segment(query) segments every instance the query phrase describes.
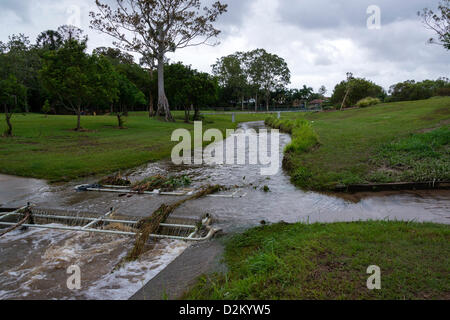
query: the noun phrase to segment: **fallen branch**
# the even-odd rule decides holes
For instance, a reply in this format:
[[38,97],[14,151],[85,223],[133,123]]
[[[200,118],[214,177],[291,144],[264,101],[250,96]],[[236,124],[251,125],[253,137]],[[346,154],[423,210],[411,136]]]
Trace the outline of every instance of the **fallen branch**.
[[25,215],[24,219],[17,223],[16,225],[9,228],[5,231],[0,234],[0,238],[1,237],[5,235],[10,232],[14,231],[15,230],[27,222],[31,217],[31,210],[27,209],[26,215]]
[[186,202],[200,198],[210,194],[212,194],[222,190],[222,186],[218,185],[214,186],[208,186],[192,196],[185,199],[179,201],[171,205],[162,204],[150,217],[142,219],[137,225],[138,229],[140,230],[140,234],[137,238],[135,244],[133,248],[124,260],[129,261],[134,261],[138,259],[145,251],[145,246],[149,239],[151,234],[155,234],[157,231],[161,223],[163,223],[169,216],[176,209]]

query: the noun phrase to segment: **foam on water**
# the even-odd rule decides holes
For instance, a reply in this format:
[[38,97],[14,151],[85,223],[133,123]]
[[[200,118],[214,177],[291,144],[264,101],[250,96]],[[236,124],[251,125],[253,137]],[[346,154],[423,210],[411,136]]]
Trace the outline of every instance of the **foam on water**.
[[[128,263],[116,270],[116,266],[133,246],[134,238],[112,235],[82,233],[53,230],[32,229],[25,231],[15,230],[0,239],[0,255],[2,259],[0,266],[0,299],[112,299],[119,300],[128,299],[146,283],[154,277],[188,247],[186,242],[164,240],[157,243],[136,262]],[[81,270],[81,290],[72,291],[67,288],[67,268],[72,265],[78,265]]]

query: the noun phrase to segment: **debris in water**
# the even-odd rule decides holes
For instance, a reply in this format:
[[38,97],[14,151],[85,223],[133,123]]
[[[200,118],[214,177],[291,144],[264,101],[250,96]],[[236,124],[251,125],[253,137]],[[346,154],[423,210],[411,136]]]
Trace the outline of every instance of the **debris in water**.
[[145,179],[132,185],[133,191],[144,192],[151,192],[155,190],[159,190],[163,192],[170,192],[174,191],[179,188],[189,186],[192,182],[188,176],[184,175],[179,177],[175,176],[169,177],[165,177],[161,175],[155,175],[157,176],[152,176]]
[[215,186],[209,186],[204,188],[200,191],[192,196],[185,199],[179,201],[171,205],[162,204],[150,217],[142,219],[137,225],[137,226],[141,233],[137,238],[134,246],[125,259],[126,262],[134,261],[138,259],[145,251],[146,245],[150,237],[150,235],[155,233],[159,227],[161,223],[163,223],[174,210],[186,202],[200,198],[210,194],[216,193],[222,190],[223,186],[217,185]]
[[124,179],[120,173],[117,174],[112,176],[110,176],[104,179],[99,182],[100,185],[105,185],[124,186],[129,186],[131,185],[131,181],[127,179]]

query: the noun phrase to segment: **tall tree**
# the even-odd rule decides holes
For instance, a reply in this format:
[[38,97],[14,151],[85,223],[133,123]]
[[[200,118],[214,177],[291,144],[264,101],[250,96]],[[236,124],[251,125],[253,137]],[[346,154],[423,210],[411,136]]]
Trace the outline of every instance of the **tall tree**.
[[427,8],[417,14],[422,17],[422,21],[427,28],[433,31],[437,34],[438,39],[432,38],[429,39],[429,43],[438,44],[444,46],[448,50],[450,50],[450,0],[442,0],[438,7],[438,12],[434,12],[433,10]]
[[146,57],[154,57],[158,63],[158,115],[163,115],[167,121],[173,121],[164,86],[164,66],[166,53],[174,52],[178,49],[204,44],[221,32],[212,25],[222,13],[226,12],[227,5],[223,5],[218,1],[207,7],[201,8],[201,0],[116,0],[117,7],[113,9],[109,5],[96,0],[98,12],[91,12],[91,27],[115,38],[114,45],[127,51],[137,52]]
[[200,120],[200,107],[204,107],[212,105],[217,100],[218,84],[216,78],[206,73],[203,73],[191,68],[190,66],[186,66],[181,63],[166,65],[167,83],[167,90],[169,94],[169,100],[172,105],[185,109],[185,122],[189,122],[191,107],[195,110],[194,120]]
[[117,81],[114,77],[111,64],[105,57],[101,58],[95,55],[90,56],[85,53],[86,47],[86,43],[68,39],[60,50],[46,52],[43,59],[43,66],[40,75],[43,83],[49,95],[67,109],[73,112],[77,115],[77,121],[76,132],[82,128],[80,122],[82,111],[93,103],[102,102],[109,104],[114,100],[117,93]]
[[241,100],[241,105],[243,111],[244,109],[244,103],[245,95],[248,91],[248,77],[244,62],[244,54],[238,51],[237,53],[230,55],[217,59],[216,63],[212,66],[213,74],[218,78],[220,85],[228,90],[236,101]]
[[386,95],[386,93],[383,88],[370,81],[363,78],[356,78],[350,73],[347,74],[347,79],[336,85],[333,94],[331,98],[331,102],[336,105],[340,105],[342,109],[346,107],[353,106],[360,100],[367,97],[380,98],[382,101]]
[[7,127],[6,131],[4,132],[4,136],[8,137],[12,136],[12,127],[11,118],[13,113],[24,109],[27,103],[26,98],[27,94],[26,91],[26,87],[19,83],[17,79],[14,75],[10,75],[10,76],[4,79],[0,79],[0,105],[2,105],[4,110]]
[[124,122],[123,117],[127,115],[129,108],[134,106],[141,105],[145,105],[146,103],[145,95],[123,74],[118,74],[118,100],[114,103],[116,106],[116,114],[118,121],[118,125],[122,130]]
[[56,50],[60,48],[62,46],[63,42],[63,38],[59,32],[57,31],[52,30],[48,30],[39,34],[36,40],[36,46],[39,48],[49,50]]
[[84,31],[81,29],[75,26],[71,25],[63,25],[58,28],[57,32],[61,35],[63,42],[71,41],[73,40],[77,41],[81,43],[87,44],[88,40],[88,36],[84,35]]
[[115,48],[103,47],[99,47],[95,49],[94,48],[93,53],[97,55],[106,57],[107,58],[115,65],[120,64],[118,63],[125,64],[133,64],[134,60],[133,56],[127,53],[125,53],[120,50]]
[[261,90],[265,93],[267,112],[269,109],[271,91],[282,88],[290,83],[290,71],[284,59],[274,54],[270,54],[263,49],[258,49],[247,53],[247,61],[250,78],[257,92]]
[[323,84],[319,89],[318,94],[322,97],[320,98],[325,98],[325,96],[328,90],[327,89]]
[[[40,90],[40,86],[36,76],[37,72],[40,68],[40,59],[37,51],[31,44],[29,38],[23,34],[11,35],[8,41],[4,47],[4,52],[2,65],[0,67],[3,79],[7,78],[10,75],[14,75],[18,82],[28,88],[27,100],[31,92],[36,96],[36,92]],[[25,112],[29,112],[29,102],[25,106]]]

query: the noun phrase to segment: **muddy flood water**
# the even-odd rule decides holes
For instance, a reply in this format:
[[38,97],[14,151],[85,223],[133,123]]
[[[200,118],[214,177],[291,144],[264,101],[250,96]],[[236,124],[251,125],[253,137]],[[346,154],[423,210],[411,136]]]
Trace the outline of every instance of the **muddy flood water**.
[[[210,184],[219,184],[232,188],[220,194],[233,197],[207,197],[187,202],[176,210],[171,217],[197,219],[207,212],[214,217],[216,227],[221,228],[225,233],[238,232],[257,225],[263,220],[269,223],[284,222],[332,222],[385,219],[450,224],[450,191],[425,191],[380,193],[362,197],[358,202],[350,201],[336,195],[327,195],[302,191],[292,185],[287,175],[281,170],[272,177],[260,176],[260,165],[229,165],[175,166],[168,160],[150,164],[124,173],[133,181],[157,174],[187,175],[193,180],[193,189]],[[155,276],[188,247],[188,242],[164,240],[154,244],[154,248],[145,254],[139,261],[115,268],[133,245],[133,239],[124,236],[83,234],[51,230],[34,230],[16,230],[0,238],[0,299],[128,299],[146,283]],[[40,180],[26,179],[0,175],[0,207],[20,207],[31,201],[36,207],[87,211],[101,215],[113,207],[122,215],[141,217],[148,216],[162,204],[178,201],[180,197],[149,195],[120,196],[116,194],[91,192],[74,192],[75,185],[96,182],[90,179],[59,185],[50,185]],[[67,268],[72,265],[79,265],[82,273],[82,290],[74,291],[67,289]],[[264,122],[252,122],[239,125],[243,130],[259,130],[264,128]],[[280,134],[280,167],[283,147],[290,141],[289,135]],[[263,192],[263,186],[269,186],[270,192]]]

